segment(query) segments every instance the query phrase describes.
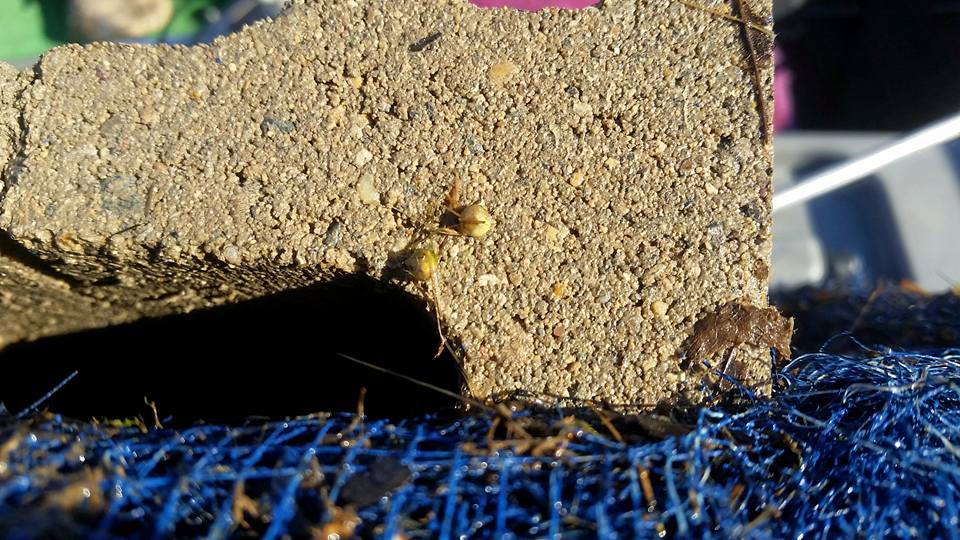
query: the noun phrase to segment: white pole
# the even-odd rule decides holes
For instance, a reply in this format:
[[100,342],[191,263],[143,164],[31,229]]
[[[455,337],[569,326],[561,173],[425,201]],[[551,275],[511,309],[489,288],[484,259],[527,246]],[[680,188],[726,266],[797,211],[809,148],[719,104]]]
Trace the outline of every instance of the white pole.
[[888,164],[919,151],[951,140],[960,136],[960,112],[954,115],[911,133],[870,153],[813,175],[793,186],[773,196],[773,212],[777,211],[809,200],[857,181]]

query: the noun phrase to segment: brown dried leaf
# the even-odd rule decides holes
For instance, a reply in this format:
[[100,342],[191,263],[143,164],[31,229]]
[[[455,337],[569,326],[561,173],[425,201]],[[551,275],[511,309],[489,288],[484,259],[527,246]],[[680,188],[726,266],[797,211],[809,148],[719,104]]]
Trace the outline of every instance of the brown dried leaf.
[[703,317],[694,326],[693,333],[684,344],[685,356],[687,362],[716,358],[720,353],[745,344],[761,347],[773,347],[783,358],[790,359],[790,343],[793,332],[793,319],[783,317],[775,307],[764,308],[732,302]]

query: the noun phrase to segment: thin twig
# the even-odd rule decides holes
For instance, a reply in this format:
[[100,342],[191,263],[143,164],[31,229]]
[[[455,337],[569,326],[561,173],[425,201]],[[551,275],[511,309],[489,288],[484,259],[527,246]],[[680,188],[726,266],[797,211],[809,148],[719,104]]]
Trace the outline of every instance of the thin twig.
[[48,400],[74,378],[78,375],[78,371],[74,371],[51,390],[39,399],[16,415],[15,418],[19,420],[36,410],[39,406]]
[[760,118],[762,140],[765,146],[771,141],[771,130],[764,88],[762,83],[756,51],[750,33],[750,24],[745,20],[749,14],[744,8],[743,0],[731,0],[737,13],[741,18],[741,33],[747,48],[750,62],[750,70],[754,85],[757,98],[757,110]]
[[624,443],[624,440],[621,434],[607,417],[605,413],[595,406],[591,406],[591,408],[604,426],[618,443]]
[[762,33],[772,38],[775,34],[771,29],[744,19],[744,18],[728,14],[710,7],[704,6],[688,0],[672,0],[689,8],[704,12],[720,18],[745,25],[754,30]]
[[859,329],[866,315],[876,301],[885,291],[885,286],[884,282],[879,282],[869,296],[866,302],[859,311],[857,316],[848,331],[849,334],[852,334]]
[[151,401],[144,395],[144,403],[149,407],[152,412],[154,423],[154,429],[162,429],[163,427],[159,417],[158,409],[155,401]]
[[484,404],[477,400],[472,398],[468,398],[454,392],[409,376],[356,358],[342,353],[336,353],[340,356],[350,361],[380,372],[388,374],[434,391],[461,401],[465,403],[494,414],[500,414],[497,410]]

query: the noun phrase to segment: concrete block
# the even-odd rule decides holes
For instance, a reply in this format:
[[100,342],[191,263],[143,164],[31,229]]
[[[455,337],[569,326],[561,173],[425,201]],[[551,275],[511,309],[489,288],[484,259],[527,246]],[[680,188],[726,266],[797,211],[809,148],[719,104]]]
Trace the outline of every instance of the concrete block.
[[[682,366],[683,347],[698,321],[732,301],[765,306],[770,230],[771,155],[760,129],[756,92],[738,24],[671,1],[607,2],[599,9],[535,13],[479,9],[461,1],[381,0],[357,1],[295,1],[285,15],[200,47],[110,45],[65,46],[45,54],[15,107],[25,131],[13,148],[0,210],[0,230],[40,266],[67,281],[71,293],[107,306],[110,322],[184,311],[268,294],[346,273],[362,273],[393,282],[437,303],[446,335],[464,350],[464,365],[473,393],[482,397],[516,389],[613,403],[648,404],[675,399],[694,387],[699,374]],[[458,182],[460,204],[483,204],[496,223],[483,238],[421,234],[442,225],[442,205]],[[415,247],[440,255],[434,277],[424,284],[405,279],[402,260]],[[741,346],[744,378],[755,383],[767,379],[769,356],[755,344]],[[762,91],[769,103],[770,59],[761,59]],[[32,330],[2,327],[7,341],[32,336]],[[770,2],[758,2],[753,11],[769,14]]]
[[[19,99],[25,87],[29,83],[27,74],[18,72],[9,65],[0,62],[0,171],[4,171],[8,166],[12,166],[12,162],[21,138]],[[0,178],[1,180],[7,175],[3,174]]]

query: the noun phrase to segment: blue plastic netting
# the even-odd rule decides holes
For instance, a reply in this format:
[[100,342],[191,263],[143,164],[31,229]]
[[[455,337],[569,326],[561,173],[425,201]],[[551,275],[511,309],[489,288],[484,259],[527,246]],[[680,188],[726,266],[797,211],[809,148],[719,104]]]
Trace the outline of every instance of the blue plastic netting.
[[[394,424],[343,416],[234,427],[204,425],[180,431],[100,427],[45,415],[25,421],[10,420],[0,426],[0,526],[4,538],[326,538],[355,536],[382,538],[612,538],[671,537],[832,538],[839,537],[958,538],[960,522],[960,349],[938,348],[922,352],[865,346],[845,335],[834,340],[825,351],[802,356],[777,370],[773,399],[759,399],[739,391],[712,409],[614,418],[605,424],[595,412],[520,408],[511,422],[488,413],[451,420],[430,418]],[[936,335],[958,328],[959,310],[926,329]]]

